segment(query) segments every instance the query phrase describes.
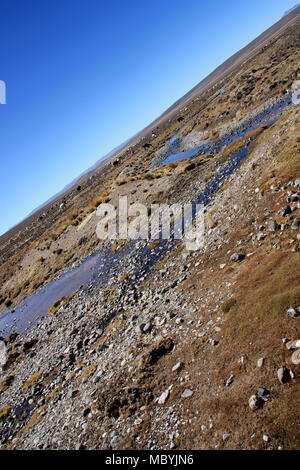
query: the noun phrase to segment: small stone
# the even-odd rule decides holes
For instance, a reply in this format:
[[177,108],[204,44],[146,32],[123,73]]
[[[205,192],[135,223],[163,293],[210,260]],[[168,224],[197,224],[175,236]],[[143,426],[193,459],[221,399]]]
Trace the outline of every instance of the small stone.
[[268,229],[268,231],[272,231],[272,232],[276,231],[280,229],[280,225],[275,221],[273,221],[269,224]]
[[229,439],[230,435],[231,434],[225,433],[224,433],[222,437],[223,441],[225,441]]
[[264,442],[270,442],[270,437],[267,435],[263,435],[263,438]]
[[193,391],[189,389],[185,389],[181,396],[183,397],[181,398],[188,398],[192,396],[194,392]]
[[257,363],[257,367],[260,368],[262,367],[264,362],[264,358],[259,358],[261,359],[258,359]]
[[111,439],[110,444],[113,448],[114,448],[118,447],[120,443],[120,439],[118,435],[116,435]]
[[300,340],[296,340],[294,341],[290,341],[286,342],[286,346],[288,350],[294,350],[300,348]]
[[297,216],[293,221],[291,225],[291,229],[296,230],[300,227],[300,220]]
[[280,367],[277,372],[277,376],[279,380],[282,384],[284,384],[290,380],[291,378],[290,370],[285,367]]
[[269,389],[268,391],[265,387],[259,387],[257,392],[257,396],[263,400],[264,401],[268,401],[268,400],[267,396],[270,395]]
[[256,236],[257,240],[260,241],[266,238],[266,234],[262,232],[259,232]]
[[237,262],[243,260],[245,257],[246,256],[240,253],[235,253],[231,255],[230,260],[230,261],[235,262]]
[[181,362],[176,363],[172,368],[173,373],[174,372],[176,371],[180,371],[182,369],[183,365],[183,363]]
[[0,369],[1,371],[1,367],[5,365],[7,360],[7,349],[4,341],[0,340]]
[[226,385],[227,387],[231,385],[234,379],[234,375],[232,373],[228,379],[227,378]]
[[288,205],[286,206],[285,206],[280,210],[278,212],[279,215],[285,216],[291,214],[292,211],[290,206]]
[[296,349],[298,350],[294,351],[291,357],[291,360],[293,364],[298,365],[300,364],[300,349]]
[[152,324],[149,322],[148,322],[144,325],[143,329],[143,333],[149,333],[152,329]]
[[168,398],[169,396],[169,390],[167,390],[163,392],[157,400],[157,403],[160,404],[164,404]]
[[286,313],[291,317],[294,318],[298,317],[300,314],[299,310],[298,309],[300,308],[295,309],[291,307],[292,308],[287,309]]
[[256,395],[252,395],[249,399],[248,403],[251,410],[254,411],[258,409],[262,406],[263,402],[263,400],[259,397]]

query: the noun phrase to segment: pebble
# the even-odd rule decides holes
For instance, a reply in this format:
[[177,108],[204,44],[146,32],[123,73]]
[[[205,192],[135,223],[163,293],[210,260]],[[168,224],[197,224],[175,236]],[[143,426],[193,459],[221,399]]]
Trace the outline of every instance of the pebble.
[[152,326],[151,322],[147,322],[144,326],[142,331],[144,332],[142,333],[148,333],[152,330]]
[[230,260],[230,261],[235,262],[242,261],[240,260],[244,259],[245,256],[243,254],[239,253],[235,253],[231,255]]
[[295,318],[299,316],[300,315],[299,308],[295,309],[291,307],[285,312],[290,316],[290,317]]
[[290,370],[285,367],[282,367],[278,369],[277,374],[278,379],[283,385],[291,379],[291,375]]
[[291,225],[291,229],[296,230],[300,227],[300,220],[297,216],[293,221]]
[[264,358],[259,358],[261,359],[258,359],[257,363],[257,367],[260,368],[262,367],[264,362]]
[[120,439],[118,435],[116,435],[111,439],[110,444],[113,448],[114,448],[118,447],[120,443]]
[[263,402],[261,398],[256,395],[252,395],[249,399],[248,403],[251,410],[254,411],[258,409],[262,406]]
[[188,398],[192,396],[194,392],[193,391],[189,389],[185,389],[181,396],[183,397],[181,398]]
[[294,341],[290,341],[286,342],[286,346],[288,350],[292,350],[300,348],[300,340],[296,340]]
[[269,224],[268,229],[268,231],[272,231],[272,232],[276,231],[280,229],[280,225],[275,221],[273,221]]
[[296,365],[299,365],[300,363],[300,349],[296,349],[298,350],[294,351],[291,357],[291,362]]
[[176,363],[172,368],[173,373],[174,372],[176,371],[180,371],[182,369],[183,365],[183,363],[181,362]]
[[234,379],[234,375],[232,373],[228,379],[227,378],[226,385],[227,387],[231,385],[232,384]]
[[157,400],[157,403],[160,404],[164,404],[168,398],[169,396],[169,390],[167,390],[163,392]]

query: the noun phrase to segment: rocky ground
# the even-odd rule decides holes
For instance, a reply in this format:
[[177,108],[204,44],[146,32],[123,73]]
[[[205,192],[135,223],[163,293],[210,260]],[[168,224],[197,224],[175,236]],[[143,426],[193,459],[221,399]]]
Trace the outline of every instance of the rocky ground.
[[[223,175],[205,203],[205,245],[198,251],[187,251],[182,241],[167,243],[139,241],[131,252],[117,243],[109,245],[112,253],[119,253],[117,265],[111,269],[108,282],[93,280],[62,302],[23,335],[13,333],[0,340],[0,429],[1,449],[297,449],[297,405],[299,394],[300,243],[300,114],[299,105],[290,102],[276,114],[276,122],[261,127],[229,142],[217,151],[218,143],[260,113],[290,96],[292,82],[299,78],[298,28],[293,28],[245,63],[238,76],[232,74],[216,88],[227,90],[219,94],[212,89],[208,97],[197,100],[162,133],[150,151],[143,143],[124,165],[111,165],[112,176],[106,197],[115,204],[120,194],[128,195],[130,202],[195,202],[219,173]],[[20,260],[20,267],[2,283],[2,299],[7,305],[22,297],[24,280],[34,280],[33,290],[58,275],[63,268],[95,250],[103,249],[95,237],[96,203],[89,212],[79,197],[78,207],[84,207],[82,219],[78,216],[53,238],[45,236],[28,245]],[[215,143],[211,153],[197,156],[191,160],[161,167],[151,165],[167,139],[180,130],[180,152],[208,139]],[[224,168],[240,150],[245,148],[248,154],[231,174],[224,174]],[[65,255],[65,259],[58,263],[57,258]]]

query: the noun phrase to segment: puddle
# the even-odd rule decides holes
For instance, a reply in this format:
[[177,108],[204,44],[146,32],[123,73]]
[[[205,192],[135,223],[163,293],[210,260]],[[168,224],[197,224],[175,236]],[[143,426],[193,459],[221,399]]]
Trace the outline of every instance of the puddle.
[[221,152],[222,148],[229,145],[237,139],[244,136],[251,131],[254,130],[263,125],[272,124],[278,119],[276,115],[287,106],[286,105],[291,103],[292,101],[290,97],[285,99],[268,108],[251,119],[250,119],[231,132],[213,142],[202,143],[197,146],[184,151],[179,151],[182,140],[177,138],[179,134],[183,128],[182,128],[170,139],[166,143],[169,147],[167,152],[162,156],[160,158],[160,162],[159,167],[176,161],[182,159],[187,159],[195,157],[199,155],[217,152],[217,153]]
[[[135,280],[130,280],[131,287],[135,287],[138,281],[148,273],[151,267],[173,247],[178,241],[171,238],[170,240],[161,240],[157,247],[151,249],[148,244],[138,249],[139,240],[129,241],[113,254],[110,248],[103,249],[99,252],[92,255],[82,262],[80,266],[71,269],[63,274],[57,279],[50,282],[44,287],[24,300],[16,306],[14,313],[6,310],[0,318],[0,334],[4,337],[14,331],[22,334],[37,323],[39,319],[47,315],[48,309],[59,299],[64,296],[69,296],[72,292],[81,288],[85,290],[91,282],[104,286],[112,274],[117,272],[121,262],[125,263],[126,257],[134,252],[136,267],[134,272]],[[225,181],[239,166],[248,154],[248,147],[244,146],[226,161],[215,175],[207,182],[205,190],[201,192],[193,204],[202,204],[206,206]],[[236,139],[264,124],[275,122],[276,118],[270,119],[273,115],[285,107],[292,100],[288,98],[256,116],[231,133],[225,136],[214,145],[216,149],[228,145]],[[172,137],[171,145],[176,146],[178,141],[177,136],[182,129]],[[199,152],[199,146],[194,149],[190,149],[190,155],[185,158],[191,158],[193,150]],[[187,152],[180,152],[173,155],[174,159],[178,154],[182,158],[182,154]],[[209,151],[202,146],[202,152]]]
[[22,301],[14,307],[15,310],[13,314],[7,309],[3,310],[0,319],[0,335],[6,337],[9,333],[14,332],[22,334],[29,328],[35,325],[39,319],[47,315],[49,307],[51,307],[55,301],[65,296],[66,297],[76,290],[87,287],[91,282],[106,283],[118,260],[118,252],[112,254],[111,250],[106,249],[98,253],[91,255],[78,266],[64,273],[58,278],[51,281],[45,286]]

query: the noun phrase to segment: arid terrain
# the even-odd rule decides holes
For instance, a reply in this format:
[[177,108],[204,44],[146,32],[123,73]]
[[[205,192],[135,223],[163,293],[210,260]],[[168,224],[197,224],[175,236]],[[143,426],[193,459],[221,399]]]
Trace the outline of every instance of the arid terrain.
[[[223,65],[121,150],[62,194],[0,238],[0,447],[6,449],[299,449],[300,276],[300,106],[294,92],[300,85],[300,6],[280,22]],[[201,203],[205,206],[205,244],[198,251],[188,251],[183,240],[117,240],[103,243],[96,235],[97,206],[108,202],[116,206],[121,195],[128,197],[129,204],[137,202],[147,205]]]

